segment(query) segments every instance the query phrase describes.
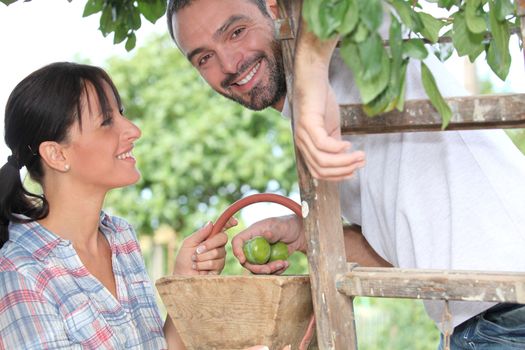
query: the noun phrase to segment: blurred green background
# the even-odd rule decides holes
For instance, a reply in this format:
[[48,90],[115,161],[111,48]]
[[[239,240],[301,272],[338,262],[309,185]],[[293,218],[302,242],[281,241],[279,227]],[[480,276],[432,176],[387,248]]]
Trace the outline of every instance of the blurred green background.
[[[152,37],[148,44],[137,49],[131,59],[113,58],[108,61],[106,68],[121,93],[127,116],[139,125],[143,133],[134,151],[143,177],[137,185],[111,192],[105,205],[108,211],[126,218],[136,227],[151,278],[155,280],[170,271],[177,248],[182,239],[210,220],[214,220],[231,203],[247,194],[255,192],[271,192],[289,195],[297,191],[295,163],[289,122],[272,110],[257,112],[247,110],[213,92],[178,51],[166,35]],[[436,349],[439,337],[437,329],[426,315],[420,301],[361,298],[354,301],[360,349]],[[286,273],[291,274],[307,273],[307,262],[302,254],[294,254],[291,258],[292,266]],[[242,274],[246,273],[234,258],[228,245],[228,258],[224,274]],[[508,132],[518,146],[525,152],[525,130],[513,130]],[[231,236],[245,226],[241,221],[237,228],[230,230]],[[491,87],[483,83],[485,92]]]

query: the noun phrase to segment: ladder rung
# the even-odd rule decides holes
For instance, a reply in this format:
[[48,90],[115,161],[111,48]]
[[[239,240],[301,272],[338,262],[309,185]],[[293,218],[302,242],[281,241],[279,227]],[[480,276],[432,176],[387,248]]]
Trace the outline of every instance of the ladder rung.
[[525,273],[473,271],[447,270],[432,270],[410,269],[355,267],[345,275],[339,277],[336,284],[338,291],[349,296],[358,296],[446,300],[508,302],[525,304]]
[[[453,115],[446,130],[459,130],[501,128],[525,128],[525,94],[500,94],[498,95],[487,95],[449,98],[446,99],[452,109]],[[341,105],[341,129],[343,134],[383,133],[413,131],[440,131],[442,123],[441,117],[428,100],[410,100],[405,103],[404,112],[394,111],[373,117],[368,117],[363,111],[360,105]]]

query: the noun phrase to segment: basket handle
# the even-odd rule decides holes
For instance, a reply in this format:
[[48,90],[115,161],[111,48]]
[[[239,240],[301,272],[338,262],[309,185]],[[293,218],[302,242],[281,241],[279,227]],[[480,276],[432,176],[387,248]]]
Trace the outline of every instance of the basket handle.
[[301,217],[302,215],[301,206],[296,202],[284,196],[276,194],[268,193],[259,193],[248,196],[236,201],[227,208],[219,217],[213,227],[210,237],[216,234],[221,231],[229,219],[237,212],[241,209],[251,204],[259,202],[271,202],[283,205],[293,211],[297,216]]

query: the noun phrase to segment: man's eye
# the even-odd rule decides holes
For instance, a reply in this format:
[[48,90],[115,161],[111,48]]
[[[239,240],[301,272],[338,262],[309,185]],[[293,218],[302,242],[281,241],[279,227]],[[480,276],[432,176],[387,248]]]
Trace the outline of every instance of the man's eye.
[[234,39],[238,37],[245,29],[244,27],[240,27],[242,28],[237,28],[232,34],[232,39]]
[[201,66],[207,63],[207,61],[211,58],[211,54],[209,54],[202,56],[198,61],[198,65]]

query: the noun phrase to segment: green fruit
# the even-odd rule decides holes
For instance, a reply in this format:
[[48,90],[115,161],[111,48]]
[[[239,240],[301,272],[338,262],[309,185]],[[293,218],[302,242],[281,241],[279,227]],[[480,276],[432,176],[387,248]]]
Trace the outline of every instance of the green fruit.
[[257,236],[245,242],[243,246],[243,251],[248,261],[252,264],[257,264],[259,265],[266,264],[270,258],[271,252],[270,244],[268,242],[265,238],[261,236]]
[[283,260],[287,260],[289,255],[288,252],[288,248],[287,244],[284,243],[279,241],[271,245],[271,253],[269,261]]

